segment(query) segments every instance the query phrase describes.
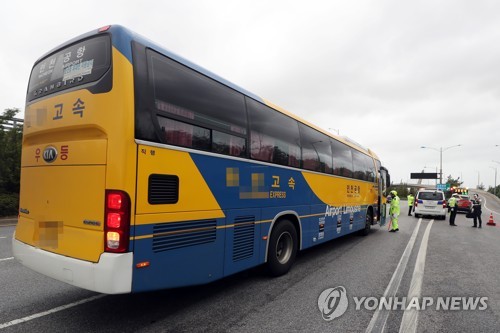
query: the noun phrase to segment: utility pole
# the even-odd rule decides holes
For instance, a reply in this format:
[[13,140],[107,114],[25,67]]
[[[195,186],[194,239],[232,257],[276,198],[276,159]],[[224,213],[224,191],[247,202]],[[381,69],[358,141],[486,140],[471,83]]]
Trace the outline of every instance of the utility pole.
[[440,184],[442,184],[442,158],[443,152],[449,149],[462,146],[463,145],[459,144],[457,145],[451,146],[443,148],[443,147],[438,148],[423,146],[419,147],[422,148],[431,149],[439,152],[440,154]]

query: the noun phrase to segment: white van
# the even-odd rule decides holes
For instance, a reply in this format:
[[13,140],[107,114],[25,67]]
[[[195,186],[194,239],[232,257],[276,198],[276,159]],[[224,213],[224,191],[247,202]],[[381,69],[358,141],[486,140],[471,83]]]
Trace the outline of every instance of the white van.
[[418,218],[418,217],[426,215],[429,216],[436,216],[444,220],[446,219],[447,206],[445,198],[444,192],[439,190],[420,190],[417,194],[415,198],[414,209],[414,216]]

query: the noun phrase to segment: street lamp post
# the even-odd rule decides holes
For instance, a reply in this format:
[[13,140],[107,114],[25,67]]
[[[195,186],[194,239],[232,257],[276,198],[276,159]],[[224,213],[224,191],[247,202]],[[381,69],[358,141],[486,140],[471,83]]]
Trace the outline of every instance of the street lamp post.
[[461,146],[461,144],[459,144],[457,145],[451,146],[443,148],[444,147],[440,147],[439,149],[431,147],[423,146],[420,147],[422,148],[431,149],[439,152],[440,154],[440,184],[442,184],[442,156],[443,152],[447,150],[452,148]]
[[496,196],[497,179],[497,167],[489,167],[495,170],[495,180],[494,195]]
[[[425,169],[429,168],[432,169],[431,167],[424,166],[424,172],[425,170]],[[434,169],[435,169],[437,175],[437,165]],[[437,189],[437,179],[435,180],[436,186]]]
[[[495,168],[495,182],[494,195],[497,196],[497,168]],[[500,164],[500,162],[498,161],[492,160],[492,162],[499,164]]]

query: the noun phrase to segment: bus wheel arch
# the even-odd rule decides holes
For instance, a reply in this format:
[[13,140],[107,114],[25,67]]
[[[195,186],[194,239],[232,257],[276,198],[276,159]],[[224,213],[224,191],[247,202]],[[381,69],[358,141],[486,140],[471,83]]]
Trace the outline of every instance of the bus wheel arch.
[[300,247],[300,225],[296,215],[281,215],[274,223],[270,232],[269,240],[267,250],[267,268],[271,276],[280,276],[286,274],[290,269],[294,262]]

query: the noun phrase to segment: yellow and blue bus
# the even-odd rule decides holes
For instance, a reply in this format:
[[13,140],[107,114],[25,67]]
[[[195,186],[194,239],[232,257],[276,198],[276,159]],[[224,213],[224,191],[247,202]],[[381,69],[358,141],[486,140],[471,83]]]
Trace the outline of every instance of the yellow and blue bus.
[[297,252],[353,232],[368,233],[372,224],[383,223],[385,216],[385,191],[389,176],[376,154],[353,142],[330,134],[120,26],[107,26],[76,38],[50,51],[36,62],[32,70],[27,91],[23,143],[19,218],[13,241],[13,254],[23,265],[48,276],[88,290],[112,294],[146,291],[207,283],[264,263],[275,276],[287,273],[293,264]]

